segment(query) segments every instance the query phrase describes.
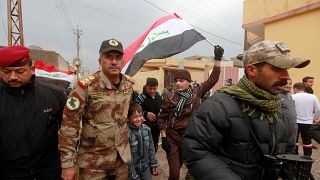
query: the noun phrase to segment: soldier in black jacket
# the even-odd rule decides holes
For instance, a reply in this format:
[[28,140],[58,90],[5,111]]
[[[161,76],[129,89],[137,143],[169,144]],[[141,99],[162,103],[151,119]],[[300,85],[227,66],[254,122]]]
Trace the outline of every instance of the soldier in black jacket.
[[27,180],[31,179],[52,180],[61,179],[60,154],[58,148],[58,131],[62,117],[62,111],[65,105],[66,97],[62,90],[56,88],[38,81],[34,74],[34,67],[29,56],[29,49],[23,46],[14,46],[10,47],[5,47],[0,49],[0,76],[2,80],[0,82],[0,172],[0,180],[20,179]]
[[279,94],[289,78],[287,69],[292,68],[303,68],[309,64],[310,60],[294,57],[289,54],[290,50],[285,44],[275,41],[262,41],[250,47],[244,57],[245,75],[236,85],[224,88],[204,102],[200,107],[184,134],[182,145],[182,150],[184,162],[195,179],[208,180],[214,179],[251,180],[277,180],[280,172],[277,165],[277,162],[273,160],[276,155],[288,153],[294,144],[292,133],[292,122],[289,118],[289,111],[285,110],[281,105],[281,100]]
[[157,118],[158,114],[161,108],[162,98],[158,91],[157,93],[158,84],[158,80],[155,78],[148,77],[146,83],[145,88],[146,90],[137,97],[135,98],[136,102],[140,104],[142,108],[142,112],[145,120],[144,124],[145,124],[150,127],[154,144],[155,150],[155,152],[157,152],[160,133],[159,128],[157,124]]

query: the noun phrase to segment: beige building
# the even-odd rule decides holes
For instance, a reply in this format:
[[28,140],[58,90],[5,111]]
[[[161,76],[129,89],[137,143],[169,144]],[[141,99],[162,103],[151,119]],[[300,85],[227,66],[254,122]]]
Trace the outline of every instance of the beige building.
[[278,40],[284,42],[291,50],[293,55],[307,58],[311,60],[311,64],[302,70],[297,69],[293,69],[289,71],[291,77],[294,83],[301,82],[303,77],[308,76],[315,77],[315,83],[313,87],[315,94],[320,98],[320,74],[317,69],[320,65],[320,55],[319,51],[320,33],[320,0],[244,0],[243,21],[243,27],[245,30],[245,44],[246,48],[255,43],[262,40]]
[[61,70],[66,71],[72,71],[74,72],[75,70],[68,61],[67,61],[58,53],[54,51],[44,50],[36,46],[30,46],[30,55],[33,60],[40,60],[48,63],[52,65]]
[[[133,75],[134,81],[135,79],[134,89],[141,93],[142,89],[145,84],[148,77],[152,77],[157,78],[159,82],[158,91],[161,92],[163,88],[167,87],[170,82],[174,82],[175,71],[181,68],[187,69],[190,73],[193,81],[200,83],[207,79],[214,65],[212,58],[206,57],[194,56],[184,59],[172,57],[164,59],[155,59],[147,61],[144,65],[134,77]],[[216,90],[220,88],[225,85],[225,80],[232,79],[233,84],[234,83],[238,82],[239,76],[239,68],[233,66],[233,61],[222,61],[221,66],[222,66],[219,80],[213,89]]]

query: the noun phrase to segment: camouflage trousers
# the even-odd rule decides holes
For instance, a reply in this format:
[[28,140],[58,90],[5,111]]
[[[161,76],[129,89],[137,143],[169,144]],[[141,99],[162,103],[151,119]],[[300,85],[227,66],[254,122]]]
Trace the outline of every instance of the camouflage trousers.
[[121,158],[119,158],[114,169],[105,170],[99,169],[94,169],[80,168],[79,171],[79,180],[127,180],[128,178],[128,164],[124,163]]

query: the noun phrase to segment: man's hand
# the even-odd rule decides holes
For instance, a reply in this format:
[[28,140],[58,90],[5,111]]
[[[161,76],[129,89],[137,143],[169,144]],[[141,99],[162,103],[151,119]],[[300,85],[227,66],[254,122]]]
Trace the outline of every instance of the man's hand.
[[152,175],[153,175],[157,176],[158,174],[158,168],[156,167],[154,168],[152,168],[152,173],[151,171]]
[[64,180],[78,180],[78,176],[77,167],[74,166],[69,168],[64,168],[62,169],[61,178]]
[[215,60],[221,61],[221,59],[224,53],[224,50],[221,46],[218,45],[214,46],[214,48]]
[[167,154],[170,152],[171,148],[171,146],[167,138],[168,137],[164,137],[160,138],[162,139],[162,144],[161,145],[163,149],[164,149]]
[[147,119],[150,121],[155,121],[156,119],[156,115],[154,113],[150,112],[148,112],[147,115]]

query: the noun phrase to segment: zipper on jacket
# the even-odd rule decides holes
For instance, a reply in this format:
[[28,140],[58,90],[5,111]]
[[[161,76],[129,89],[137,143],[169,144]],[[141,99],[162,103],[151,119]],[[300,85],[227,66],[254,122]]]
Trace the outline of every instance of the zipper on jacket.
[[276,142],[275,137],[275,132],[274,123],[271,123],[272,129],[272,144],[273,142],[271,152],[271,154],[269,155],[273,155],[275,148],[275,142],[276,144],[275,140]]
[[[276,142],[274,123],[270,123],[271,127],[272,135],[272,147],[270,155],[272,158],[275,148],[275,142],[276,144],[275,140]],[[263,168],[260,178],[260,180],[262,180],[264,176],[266,168],[266,165],[264,165]]]
[[24,92],[25,94],[24,90],[21,90],[20,95],[20,100],[21,102],[23,100]]
[[[140,173],[142,170],[142,161],[144,147],[143,149],[144,144],[143,139],[144,139],[143,134],[143,132],[141,131],[141,127],[139,127],[140,141],[141,142],[140,145],[140,155],[139,162],[140,160],[139,167],[140,165],[139,169],[140,167]],[[140,177],[140,174],[139,175]]]

